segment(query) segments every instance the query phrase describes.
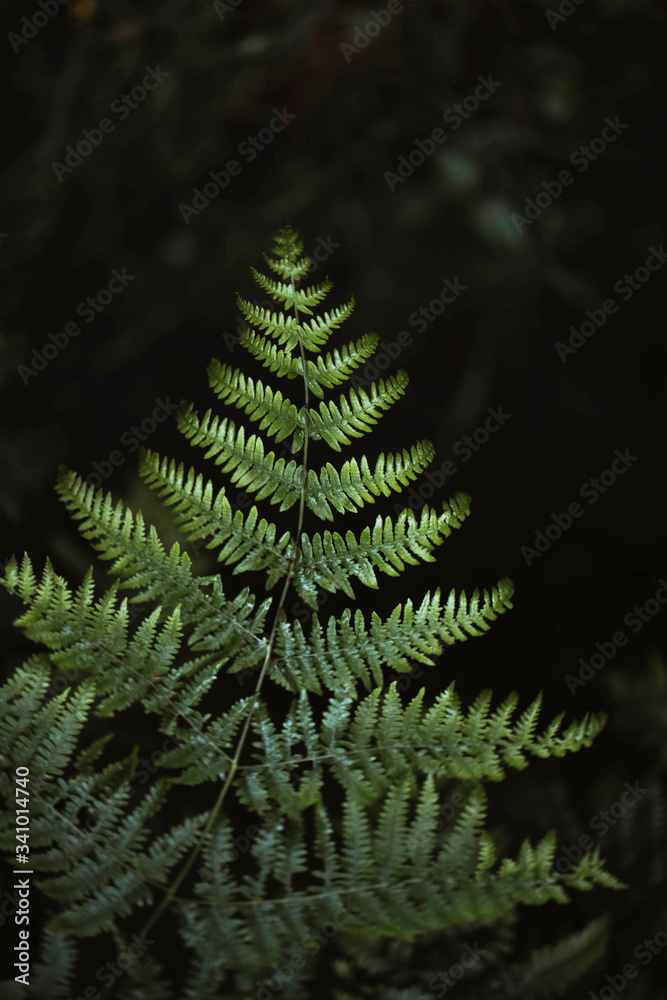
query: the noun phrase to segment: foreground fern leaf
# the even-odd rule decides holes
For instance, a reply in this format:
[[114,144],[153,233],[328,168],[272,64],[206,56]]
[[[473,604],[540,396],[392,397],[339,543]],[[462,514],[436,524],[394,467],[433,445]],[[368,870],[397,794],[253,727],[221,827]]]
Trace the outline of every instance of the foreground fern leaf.
[[[282,381],[279,389],[217,360],[209,366],[209,383],[219,399],[255,424],[253,433],[233,418],[182,406],[178,419],[181,433],[211,461],[208,473],[145,450],[140,473],[170,509],[188,541],[204,539],[230,577],[195,575],[190,558],[178,542],[168,550],[144,517],[63,469],[57,491],[116,582],[98,597],[91,571],[74,591],[49,562],[38,575],[27,556],[8,563],[1,583],[26,606],[16,623],[40,647],[0,689],[0,791],[13,800],[17,774],[30,776],[22,796],[30,803],[31,833],[16,853],[28,857],[35,887],[49,902],[34,983],[50,997],[65,997],[90,985],[76,963],[94,945],[101,957],[127,956],[132,933],[152,949],[110,979],[103,966],[94,975],[97,995],[148,1000],[255,996],[287,966],[292,999],[314,996],[318,974],[380,938],[407,944],[435,934],[445,950],[458,928],[507,926],[518,906],[568,901],[567,888],[621,887],[592,850],[563,875],[555,869],[556,834],[521,846],[516,857],[500,856],[486,828],[488,801],[482,784],[528,766],[530,757],[560,756],[590,746],[605,720],[593,715],[562,729],[562,715],[539,730],[539,697],[515,718],[519,698],[513,693],[494,709],[487,690],[466,710],[450,684],[428,705],[422,689],[405,698],[390,673],[433,664],[446,646],[481,635],[513,604],[509,579],[472,594],[436,591],[400,604],[386,617],[349,608],[325,621],[316,613],[323,590],[357,601],[357,586],[371,588],[426,560],[470,515],[470,498],[461,492],[437,507],[374,517],[342,532],[316,526],[382,501],[417,479],[435,456],[430,441],[394,453],[338,459],[343,450],[368,432],[405,391],[408,376],[402,371],[326,401],[324,393],[343,385],[379,344],[374,333],[322,352],[353,311],[354,301],[315,315],[332,282],[297,288],[310,267],[296,232],[284,226],[267,261],[280,281],[252,272],[276,306],[267,310],[239,297],[239,308],[249,324],[240,341],[253,358]],[[151,729],[167,737],[150,769],[137,746],[123,757],[99,726],[111,718],[120,732],[130,712],[152,715]],[[536,976],[558,961],[560,982],[569,984],[585,965],[578,939],[535,955]],[[10,857],[17,848],[14,814],[0,819],[0,846]],[[313,610],[307,630],[286,611],[290,590]],[[443,812],[462,781],[470,785],[454,821],[442,823]],[[168,918],[180,937],[187,961],[174,960],[164,936]],[[262,597],[247,585],[235,591],[229,579],[240,572],[260,574]],[[325,960],[310,944],[323,927],[335,928]],[[311,460],[311,443],[334,454],[319,466]],[[257,501],[241,510],[230,484]],[[428,972],[414,970],[414,989],[424,988]],[[2,996],[20,996],[21,984],[8,982]],[[394,996],[379,978],[373,995]],[[493,996],[494,969],[489,967],[486,996]]]

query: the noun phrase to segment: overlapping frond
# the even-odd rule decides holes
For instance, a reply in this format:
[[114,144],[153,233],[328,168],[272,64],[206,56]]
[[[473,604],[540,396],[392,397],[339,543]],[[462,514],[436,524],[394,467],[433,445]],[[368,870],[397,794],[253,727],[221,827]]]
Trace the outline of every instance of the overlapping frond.
[[583,929],[567,936],[555,944],[533,950],[526,962],[504,966],[502,979],[496,976],[491,978],[489,989],[494,991],[498,989],[506,1000],[550,1000],[564,995],[569,988],[575,987],[581,977],[604,958],[610,935],[610,922],[607,916],[590,921]]
[[240,311],[245,318],[257,328],[264,331],[281,345],[285,345],[290,352],[298,346],[300,338],[300,331],[298,321],[293,317],[281,312],[271,312],[265,308],[254,304],[237,295],[236,300]]
[[310,258],[299,256],[303,249],[303,243],[300,237],[284,238],[280,233],[274,242],[274,251],[272,255],[263,254],[263,258],[274,272],[285,279],[298,280],[302,278],[312,266]]
[[[316,858],[327,870],[313,872],[322,882],[308,891],[293,889],[293,875],[303,870],[304,857],[294,850],[299,830],[298,822],[281,824],[270,821],[262,825],[250,849],[257,863],[258,874],[235,891],[222,861],[228,854],[232,831],[219,832],[217,850],[209,847],[207,857],[215,876],[202,892],[207,901],[185,905],[184,940],[200,954],[200,962],[221,974],[230,965],[243,968],[252,947],[258,969],[270,969],[287,951],[296,934],[308,935],[334,918],[343,937],[385,936],[411,942],[427,932],[463,924],[491,924],[520,904],[540,905],[551,900],[566,903],[568,886],[584,881],[589,889],[601,883],[602,865],[588,854],[564,876],[552,870],[557,841],[552,832],[535,846],[525,840],[517,857],[482,869],[488,854],[488,838],[482,833],[487,804],[482,789],[474,789],[445,845],[436,831],[433,780],[426,778],[418,792],[416,807],[408,787],[398,783],[389,793],[378,816],[349,797],[344,804],[339,848],[332,821],[322,805],[317,808]],[[226,962],[211,943],[224,932],[229,957]],[[326,859],[336,856],[336,870],[333,878]],[[277,894],[268,895],[269,880],[279,888]]]
[[383,619],[373,611],[368,628],[362,610],[344,610],[339,618],[330,617],[325,629],[314,612],[307,639],[300,622],[281,621],[276,642],[276,661],[269,669],[274,680],[293,691],[304,689],[318,693],[328,690],[335,694],[350,693],[360,680],[370,691],[372,683],[382,686],[384,665],[399,672],[410,672],[415,662],[432,665],[447,645],[483,634],[497,617],[512,607],[513,586],[506,577],[489,591],[475,591],[470,599],[452,590],[443,606],[439,587],[433,594],[427,593],[417,609],[410,600],[397,606],[388,618]]
[[278,539],[276,525],[260,518],[258,509],[255,505],[245,513],[238,509],[234,512],[223,487],[215,497],[212,484],[191,468],[186,473],[183,465],[146,450],[141,455],[140,471],[147,484],[157,489],[166,504],[174,508],[177,523],[191,540],[208,538],[207,548],[218,550],[217,559],[227,565],[234,565],[234,573],[250,570],[267,570],[267,590],[287,572],[286,554],[291,537],[286,531]]
[[293,316],[287,315],[283,312],[272,312],[268,309],[252,303],[237,295],[237,304],[242,315],[256,328],[264,331],[280,345],[285,345],[288,352],[292,351],[301,343],[306,350],[317,351],[327,342],[332,334],[351,314],[354,308],[353,299],[341,307],[335,308],[330,312],[326,312],[321,316],[314,316],[310,322],[300,322]]
[[[30,869],[48,874],[38,879],[39,890],[60,903],[60,913],[49,921],[49,930],[79,936],[95,936],[153,897],[151,885],[165,884],[171,869],[194,840],[205,816],[188,819],[146,845],[150,834],[148,820],[164,805],[164,786],[157,784],[130,807],[135,790],[131,785],[133,754],[93,773],[90,766],[108,740],[104,738],[82,755],[72,775],[78,739],[84,730],[96,697],[96,683],[85,678],[75,691],[68,689],[46,701],[51,673],[45,658],[32,658],[0,691],[0,739],[3,747],[0,789],[4,796],[13,793],[14,770],[18,766],[31,775],[25,794],[30,806]],[[5,810],[0,817],[0,845],[6,851],[16,847],[15,815]],[[84,809],[91,820],[82,826],[81,813]]]
[[510,722],[518,700],[514,693],[490,716],[491,691],[484,692],[466,712],[450,684],[430,708],[425,705],[423,688],[404,706],[396,682],[391,683],[385,693],[377,688],[357,703],[349,694],[331,699],[318,729],[310,700],[302,691],[280,729],[264,711],[253,720],[258,761],[271,760],[271,768],[262,763],[245,766],[242,800],[254,810],[272,797],[284,803],[291,797],[300,812],[316,795],[328,774],[332,774],[350,797],[365,804],[382,799],[397,782],[406,782],[413,788],[419,773],[443,779],[467,781],[502,781],[508,768],[523,769],[528,765],[527,754],[542,758],[573,753],[590,745],[605,725],[605,715],[588,715],[561,731],[562,715],[556,717],[541,734],[526,731],[525,716],[538,717],[541,700],[539,696],[515,723]]

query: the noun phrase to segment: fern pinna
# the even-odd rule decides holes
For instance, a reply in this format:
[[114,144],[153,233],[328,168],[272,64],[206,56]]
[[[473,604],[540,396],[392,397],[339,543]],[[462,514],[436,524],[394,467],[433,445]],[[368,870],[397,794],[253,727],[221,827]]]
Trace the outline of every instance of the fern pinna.
[[[407,997],[433,977],[438,964],[416,966],[404,988],[389,987],[385,969],[373,984],[371,957],[381,940],[405,949],[429,939],[442,957],[460,929],[500,926],[507,936],[517,905],[567,900],[566,887],[619,886],[593,851],[563,874],[553,867],[557,840],[552,832],[534,847],[526,840],[516,858],[498,858],[486,826],[485,782],[527,766],[527,753],[543,758],[589,747],[605,720],[590,716],[561,730],[562,715],[538,733],[539,698],[515,719],[515,694],[492,710],[488,690],[465,710],[450,684],[427,706],[423,690],[405,698],[386,674],[434,663],[445,646],[481,634],[511,606],[512,587],[507,578],[482,593],[433,592],[398,605],[386,618],[355,608],[321,621],[316,608],[323,590],[356,599],[355,582],[377,589],[379,573],[395,576],[432,553],[469,515],[470,497],[460,493],[437,508],[372,519],[357,532],[307,531],[310,522],[329,522],[398,492],[425,471],[435,454],[427,440],[394,454],[338,460],[352,440],[365,435],[404,392],[408,376],[402,371],[327,401],[324,395],[347,382],[379,345],[374,333],[325,352],[330,338],[352,312],[354,302],[316,314],[332,282],[300,288],[311,264],[296,233],[286,225],[265,261],[280,280],[252,271],[275,310],[237,299],[247,325],[240,343],[283,387],[279,389],[216,360],[209,367],[210,385],[221,401],[245,413],[255,432],[231,419],[181,406],[178,427],[232,485],[268,505],[241,510],[220,481],[146,450],[140,473],[174,510],[177,523],[189,540],[204,539],[224,567],[260,573],[270,596],[261,598],[246,585],[237,594],[220,574],[196,575],[182,545],[164,546],[154,526],[68,470],[60,474],[59,495],[117,581],[97,597],[91,571],[74,591],[48,562],[38,579],[28,558],[8,563],[2,583],[28,606],[16,623],[40,647],[1,689],[2,793],[11,796],[16,767],[29,768],[31,823],[29,863],[48,918],[31,971],[33,996],[68,997],[74,987],[134,1000],[266,997],[288,983],[289,998],[310,997],[324,972],[331,996],[346,997],[345,976],[365,967],[371,996]],[[157,717],[153,727],[166,737],[148,786],[139,766],[139,750],[114,758],[108,734],[91,740],[96,718],[119,717],[132,708]],[[155,945],[163,927],[180,936],[186,960],[170,967],[168,950]],[[314,611],[308,625],[290,619],[285,601],[291,589]],[[190,800],[207,806],[193,815],[171,805],[179,787],[203,786]],[[468,974],[473,983],[497,967],[499,956],[491,947]],[[0,828],[2,849],[15,851],[14,819],[7,813]],[[316,441],[336,454],[319,468],[309,460]],[[282,532],[270,516],[271,506],[292,515],[291,528]],[[591,934],[564,949],[577,966]],[[122,976],[101,962],[125,955]],[[83,970],[93,937],[97,969]],[[140,959],[126,960],[140,941]],[[23,988],[7,982],[7,997]],[[299,401],[284,394],[291,382]]]

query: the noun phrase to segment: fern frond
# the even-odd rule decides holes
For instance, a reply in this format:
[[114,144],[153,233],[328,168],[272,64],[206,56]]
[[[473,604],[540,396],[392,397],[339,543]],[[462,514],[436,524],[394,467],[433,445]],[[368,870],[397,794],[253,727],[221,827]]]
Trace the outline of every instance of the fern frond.
[[[354,800],[368,804],[383,797],[396,785],[420,774],[453,780],[504,780],[506,767],[523,768],[527,764],[518,752],[544,756],[543,741],[522,731],[520,719],[513,727],[509,723],[502,731],[486,729],[491,692],[485,697],[486,711],[480,716],[478,699],[465,714],[451,684],[428,710],[423,705],[423,689],[404,706],[395,681],[384,692],[377,688],[359,702],[354,714],[350,696],[332,699],[322,718],[320,733],[314,726],[306,692],[300,693],[298,709],[289,713],[281,730],[262,711],[253,723],[260,760],[272,760],[271,768],[261,764],[244,766],[243,802],[253,808],[272,797],[285,803],[290,798],[305,808],[320,787],[327,769]],[[590,745],[603,726],[606,718],[595,716],[586,722],[584,739],[575,739],[567,732],[551,740],[549,753],[558,757]]]
[[253,267],[250,267],[251,273],[258,284],[274,298],[282,302],[288,311],[297,308],[300,313],[312,315],[312,307],[318,304],[326,296],[333,286],[333,282],[328,278],[318,284],[302,289],[296,289],[292,283],[278,282],[266,277]]
[[270,667],[271,677],[291,690],[306,689],[320,694],[326,689],[337,695],[352,691],[360,679],[370,691],[371,680],[380,687],[383,681],[382,666],[386,665],[399,672],[409,672],[415,662],[432,665],[447,645],[483,634],[498,616],[511,608],[512,584],[506,577],[487,593],[475,591],[469,603],[463,592],[458,600],[453,590],[443,608],[439,587],[433,594],[427,593],[417,610],[410,599],[397,607],[385,621],[373,612],[368,629],[362,611],[346,609],[337,620],[331,616],[324,631],[316,612],[313,616],[310,634],[307,640],[300,622],[289,623],[283,620],[279,625],[276,643],[277,661]]
[[267,590],[288,571],[285,556],[291,537],[286,531],[276,540],[277,530],[276,525],[259,518],[259,510],[255,505],[244,514],[241,510],[233,511],[223,488],[214,498],[212,483],[190,469],[186,473],[183,465],[159,456],[147,449],[141,454],[140,473],[148,485],[155,488],[168,506],[172,506],[177,514],[176,523],[190,540],[207,537],[207,549],[218,549],[217,558],[219,562],[235,566],[234,573],[250,570],[267,570]]
[[333,332],[352,314],[355,304],[354,298],[351,298],[344,306],[335,308],[330,312],[326,312],[321,316],[314,316],[309,322],[305,322],[300,325],[300,335],[304,348],[314,351],[318,349],[327,342]]
[[[213,359],[209,366],[209,380],[212,388],[221,400],[234,404],[254,421],[260,421],[259,428],[272,434],[277,444],[293,433],[292,451],[297,452],[303,445],[305,421],[303,415],[289,399],[284,398],[279,390],[275,392],[258,380],[247,377],[239,370]],[[309,437],[323,440],[338,452],[342,445],[350,444],[350,437],[359,437],[368,432],[382,415],[403,393],[408,382],[407,372],[399,371],[394,375],[371,384],[367,393],[363,389],[351,390],[348,397],[342,395],[337,404],[321,402],[318,410],[309,409]]]
[[348,510],[353,512],[382,495],[390,496],[392,491],[400,492],[403,487],[414,481],[431,462],[435,453],[432,443],[428,441],[419,441],[413,446],[398,453],[379,456],[372,471],[364,455],[358,463],[356,459],[347,460],[338,470],[328,462],[320,471],[319,477],[311,468],[307,484],[307,506],[323,519],[333,520],[332,506],[341,513]]
[[167,554],[154,527],[146,528],[141,511],[134,516],[120,500],[114,507],[111,497],[86,485],[80,477],[65,469],[56,488],[75,519],[81,521],[79,529],[103,559],[113,560],[109,572],[121,578],[119,586],[138,590],[132,601],[159,600],[165,609],[173,610],[180,605],[182,615],[196,624],[187,641],[195,651],[215,651],[227,657],[240,653],[241,644],[248,643],[242,655],[249,659],[242,666],[252,666],[260,652],[255,635],[261,631],[271,603],[270,597],[256,609],[256,600],[246,588],[232,600],[226,598],[219,578],[193,577],[190,557],[175,543]]
[[409,565],[417,565],[419,560],[434,561],[433,549],[441,544],[462,522],[469,512],[469,496],[459,493],[443,506],[443,513],[439,515],[430,507],[423,507],[419,521],[408,507],[401,513],[395,523],[388,516],[383,519],[379,514],[373,528],[365,527],[358,539],[351,530],[345,536],[327,531],[322,535],[302,536],[300,559],[294,574],[294,584],[300,596],[313,607],[317,607],[317,586],[330,591],[343,590],[351,599],[355,596],[349,581],[349,576],[355,576],[366,586],[378,588],[376,569],[390,576],[397,576]]
[[210,386],[220,399],[232,403],[242,410],[254,421],[260,421],[258,429],[267,431],[279,443],[304,425],[296,406],[279,391],[275,391],[261,382],[245,376],[241,371],[214,359],[209,365],[208,371]]
[[86,484],[80,476],[62,468],[56,489],[74,519],[80,522],[79,530],[105,560],[114,560],[109,572],[122,578],[123,586],[139,590],[136,602],[160,598],[165,606],[173,608],[198,589],[191,572],[191,562],[186,553],[181,554],[177,543],[167,553],[155,529],[150,525],[147,532],[142,512],[133,515],[121,500],[114,505],[111,496]]
[[291,357],[290,353],[282,350],[268,341],[260,334],[246,329],[240,336],[240,343],[270,371],[289,379],[303,377],[309,391],[319,398],[323,398],[323,388],[332,388],[345,382],[353,371],[372,356],[379,342],[379,337],[375,334],[365,334],[355,342],[341,347],[324,356],[318,355],[315,363],[307,359],[304,373],[301,356]]
[[[280,504],[279,511],[289,509],[299,500],[304,479],[303,467],[294,460],[287,462],[283,457],[276,459],[274,451],[265,453],[263,439],[256,435],[247,437],[243,427],[238,428],[229,418],[219,418],[208,411],[200,419],[190,405],[179,416],[179,428],[192,443],[207,449],[205,457],[214,459],[237,487],[257,494],[257,499],[269,499],[272,504]],[[379,456],[372,471],[366,458],[347,460],[338,471],[328,462],[318,474],[309,468],[306,483],[306,505],[321,518],[333,520],[332,506],[340,512],[347,510],[354,511],[381,495],[389,496],[416,479],[432,460],[435,453],[431,442],[421,441],[399,453]]]
[[237,295],[236,299],[238,307],[243,316],[257,328],[264,330],[281,345],[286,345],[289,353],[299,345],[300,333],[299,325],[296,319],[283,313],[272,313],[267,309],[254,304]]
[[[48,661],[43,657],[33,657],[11,677],[0,690],[0,738],[2,749],[0,759],[8,771],[13,766],[26,766],[40,774],[62,775],[69,763],[95,697],[95,686],[91,680],[84,680],[75,693],[67,689],[42,705],[50,680]],[[5,840],[5,831],[14,829],[9,825],[12,818],[8,814],[2,818],[2,839]]]
[[[287,279],[296,280],[304,276],[311,267],[311,259],[304,257],[299,259],[298,256],[303,249],[302,239],[298,238],[292,242],[284,241],[282,247],[277,239],[273,257],[263,253],[263,258],[272,270],[280,276]],[[278,256],[282,250],[288,250],[287,256]]]
[[220,419],[209,411],[200,419],[190,406],[178,415],[179,429],[192,443],[207,449],[205,457],[214,459],[229,476],[232,483],[248,492],[257,492],[257,500],[269,498],[271,503],[280,503],[280,511],[288,509],[298,501],[303,478],[302,468],[293,460],[287,463],[283,457],[277,459],[273,451],[265,453],[263,439],[255,434],[246,438],[245,428],[236,426],[228,417]]
[[[330,918],[330,913],[347,909],[346,933],[384,935],[409,941],[429,931],[468,922],[492,923],[521,902],[538,905],[552,899],[563,903],[568,898],[562,885],[580,880],[580,861],[568,876],[549,875],[556,842],[550,834],[534,848],[526,841],[515,860],[507,858],[499,869],[474,876],[488,851],[482,832],[487,803],[482,789],[474,789],[448,843],[456,842],[456,851],[446,845],[431,854],[430,879],[414,876],[408,846],[413,839],[416,816],[410,821],[409,791],[404,787],[393,788],[378,819],[373,821],[367,809],[349,797],[344,805],[338,877],[326,891],[290,892],[277,899],[265,896],[269,871],[283,870],[278,883],[286,884],[294,867],[284,864],[290,852],[291,831],[274,824],[256,838],[251,849],[267,873],[249,881],[236,907],[245,914],[262,963],[275,961],[293,934],[288,913],[299,912],[299,926],[316,926]],[[189,940],[196,947],[193,931],[197,927],[201,938],[210,938],[214,928],[205,933],[206,915],[200,906],[188,907]],[[601,869],[589,866],[589,885],[597,884]],[[233,910],[227,891],[226,906],[221,895],[216,896],[216,908]],[[232,939],[230,951],[236,950]]]
[[581,930],[567,936],[556,944],[534,950],[526,962],[516,965],[505,965],[502,976],[492,978],[489,982],[489,992],[500,991],[505,1000],[549,1000],[562,995],[579,981],[584,974],[605,957],[609,936],[609,918],[603,917],[592,921]]
[[[239,296],[238,305],[247,323],[240,345],[269,372],[297,384],[293,400],[275,386],[213,360],[208,381],[219,399],[252,420],[256,434],[229,418],[183,404],[176,420],[185,438],[217,466],[211,479],[186,464],[142,450],[140,471],[188,540],[201,540],[231,573],[254,572],[276,596],[260,600],[248,586],[229,592],[219,572],[198,576],[181,544],[166,546],[144,516],[62,469],[57,492],[115,581],[99,594],[91,571],[73,588],[47,563],[42,572],[12,557],[0,575],[0,585],[24,604],[17,622],[28,640],[41,645],[0,689],[0,795],[30,804],[30,874],[49,904],[32,986],[57,1000],[81,991],[72,981],[79,936],[124,951],[140,910],[149,908],[142,937],[169,911],[187,954],[183,975],[167,973],[155,954],[130,965],[115,992],[127,1000],[237,1000],[257,993],[299,942],[303,962],[290,975],[290,996],[312,998],[316,973],[332,971],[330,955],[308,949],[315,927],[336,926],[337,972],[353,969],[346,957],[373,954],[358,995],[414,1000],[422,985],[394,975],[388,960],[400,955],[405,973],[419,938],[431,934],[450,945],[456,927],[488,926],[494,952],[477,972],[486,978],[500,958],[510,966],[509,987],[526,996],[550,974],[553,989],[570,986],[585,967],[584,947],[599,948],[592,930],[512,966],[512,926],[519,906],[568,901],[568,890],[623,889],[593,849],[561,875],[553,863],[558,842],[555,830],[509,857],[487,828],[490,807],[481,784],[526,767],[532,758],[560,757],[589,746],[605,724],[604,715],[589,715],[565,725],[563,713],[541,728],[539,694],[518,716],[516,692],[494,707],[490,689],[463,706],[450,680],[429,698],[420,685],[409,695],[391,675],[434,663],[447,646],[483,634],[512,604],[513,585],[505,578],[489,590],[428,592],[419,605],[406,600],[385,617],[350,608],[322,622],[315,611],[306,635],[292,594],[316,610],[324,591],[355,597],[353,582],[377,589],[380,574],[397,577],[409,566],[433,561],[435,550],[469,515],[470,497],[459,492],[440,507],[378,516],[355,531],[310,531],[313,519],[328,521],[393,496],[419,477],[435,456],[432,443],[421,440],[403,450],[313,465],[311,444],[335,454],[369,432],[406,389],[403,370],[358,389],[355,371],[373,356],[380,339],[372,332],[336,347],[333,338],[353,312],[354,299],[325,311],[317,310],[333,283],[297,287],[312,266],[297,232],[285,225],[266,260],[279,280],[252,273],[272,302],[267,309]],[[120,752],[105,718],[131,733],[139,713],[153,715],[146,732],[167,737],[149,759],[137,743]],[[12,853],[19,837],[12,809],[0,814],[0,848]],[[249,511],[233,499],[230,485],[256,495]],[[288,513],[283,521],[263,516],[263,500]],[[476,785],[450,812],[461,781]],[[17,767],[31,778],[18,786]],[[340,385],[339,398],[323,398]]]
[[399,370],[396,374],[372,383],[367,392],[363,389],[351,389],[347,397],[342,395],[337,404],[320,402],[319,411],[310,409],[310,434],[312,438],[324,440],[334,451],[340,451],[340,444],[346,445],[350,443],[349,437],[359,437],[368,432],[388,408],[403,395],[409,379],[406,372]]

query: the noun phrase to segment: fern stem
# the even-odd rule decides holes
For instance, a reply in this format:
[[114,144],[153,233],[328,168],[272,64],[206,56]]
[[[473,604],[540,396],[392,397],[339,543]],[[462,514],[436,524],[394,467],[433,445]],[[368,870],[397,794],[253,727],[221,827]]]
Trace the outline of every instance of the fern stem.
[[[175,897],[180,886],[190,871],[200,853],[206,838],[216,822],[235,776],[240,767],[240,760],[247,738],[255,711],[259,704],[259,695],[270,663],[281,613],[283,609],[293,574],[304,520],[308,468],[307,463],[310,420],[309,415],[309,393],[304,345],[297,326],[301,358],[304,389],[304,449],[298,517],[293,549],[283,587],[277,606],[262,665],[255,688],[251,705],[237,742],[236,750],[222,788],[201,834],[181,870],[140,932],[140,936],[146,936]],[[296,286],[293,274],[291,280],[294,314],[298,325],[299,314],[296,302]],[[108,995],[104,990],[102,997]]]

